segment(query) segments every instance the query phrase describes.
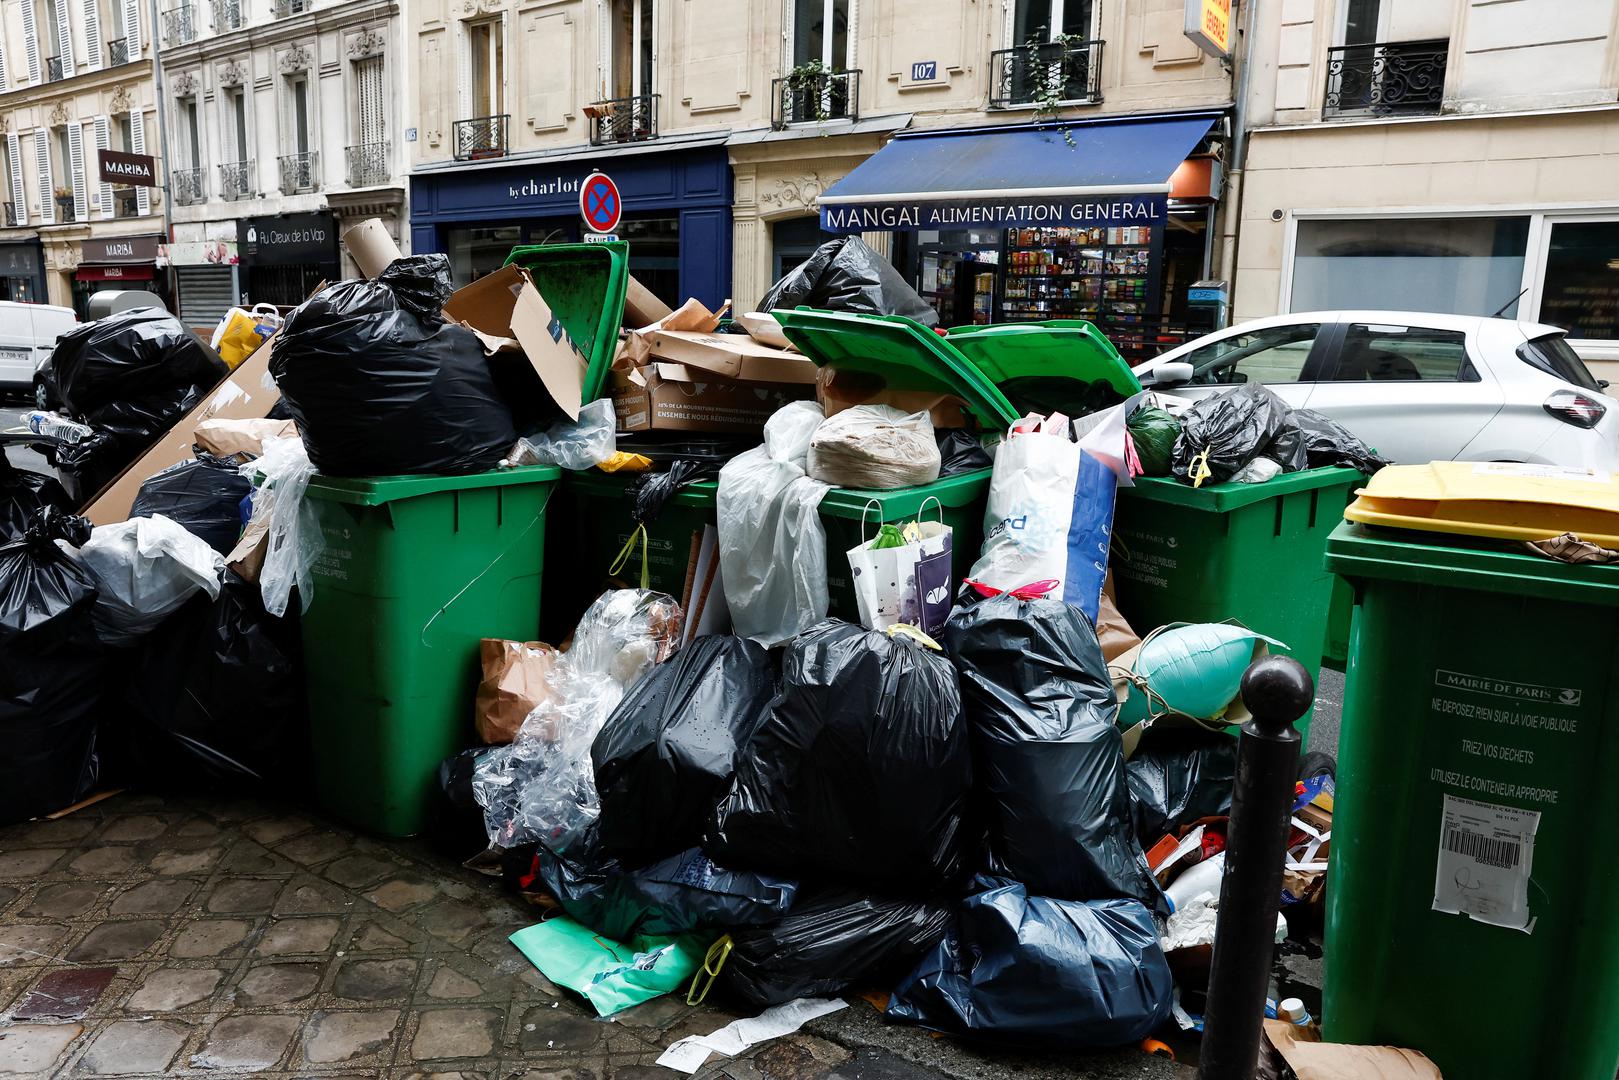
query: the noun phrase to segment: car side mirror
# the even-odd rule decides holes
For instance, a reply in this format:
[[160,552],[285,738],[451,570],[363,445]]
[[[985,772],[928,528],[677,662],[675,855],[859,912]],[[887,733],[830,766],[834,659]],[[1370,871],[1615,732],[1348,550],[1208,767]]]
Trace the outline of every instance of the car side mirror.
[[1189,383],[1194,375],[1193,365],[1186,362],[1168,362],[1155,367],[1149,374],[1149,385],[1156,387],[1166,387]]
[[1597,382],[1600,388],[1605,391],[1611,386],[1610,381],[1605,379],[1598,379]]

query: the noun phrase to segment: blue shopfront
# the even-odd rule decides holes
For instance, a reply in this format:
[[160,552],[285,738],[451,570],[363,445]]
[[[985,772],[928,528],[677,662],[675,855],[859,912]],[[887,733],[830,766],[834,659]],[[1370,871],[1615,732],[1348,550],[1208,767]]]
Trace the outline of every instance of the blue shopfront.
[[514,245],[579,241],[583,231],[579,210],[579,186],[594,169],[609,174],[621,192],[624,209],[617,235],[630,243],[632,271],[641,282],[672,305],[692,296],[715,308],[730,295],[732,178],[724,146],[719,144],[697,148],[659,149],[636,153],[574,153],[473,163],[445,162],[420,167],[411,177],[412,251],[448,253],[458,286],[500,267]]

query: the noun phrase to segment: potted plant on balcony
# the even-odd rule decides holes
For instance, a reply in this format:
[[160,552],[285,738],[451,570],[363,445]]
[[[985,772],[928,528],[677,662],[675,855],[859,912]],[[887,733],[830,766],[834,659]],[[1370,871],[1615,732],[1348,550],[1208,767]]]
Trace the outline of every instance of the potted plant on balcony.
[[812,59],[794,67],[785,76],[785,111],[789,122],[809,120],[821,122],[848,114],[848,88],[846,83],[834,80],[847,73],[840,69],[829,66],[819,59]]
[[57,186],[53,192],[54,198],[57,205],[60,219],[64,221],[74,221],[74,193],[71,187]]

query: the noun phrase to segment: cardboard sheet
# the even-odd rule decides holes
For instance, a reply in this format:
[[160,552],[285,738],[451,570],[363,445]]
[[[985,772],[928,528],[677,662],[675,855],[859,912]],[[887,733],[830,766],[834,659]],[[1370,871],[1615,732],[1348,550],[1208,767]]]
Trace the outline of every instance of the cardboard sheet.
[[577,420],[582,402],[587,363],[555,317],[526,270],[509,265],[453,293],[444,309],[445,315],[475,331],[491,356],[507,349],[506,339],[515,340],[554,401],[572,419]]
[[659,330],[648,335],[653,356],[727,378],[759,382],[791,383],[814,386],[817,376],[816,365],[803,355],[762,345],[746,335],[701,333],[675,330]]

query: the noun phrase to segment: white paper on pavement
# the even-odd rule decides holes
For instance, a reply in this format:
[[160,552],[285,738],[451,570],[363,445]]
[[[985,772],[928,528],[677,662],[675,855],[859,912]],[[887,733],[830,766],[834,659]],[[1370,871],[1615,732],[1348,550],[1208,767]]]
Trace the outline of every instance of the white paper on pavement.
[[734,1057],[755,1044],[792,1033],[812,1019],[846,1008],[847,1002],[835,999],[802,998],[767,1009],[757,1017],[737,1020],[709,1035],[688,1037],[675,1042],[657,1060],[656,1064],[690,1074],[696,1072],[713,1052]]

